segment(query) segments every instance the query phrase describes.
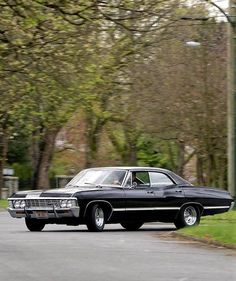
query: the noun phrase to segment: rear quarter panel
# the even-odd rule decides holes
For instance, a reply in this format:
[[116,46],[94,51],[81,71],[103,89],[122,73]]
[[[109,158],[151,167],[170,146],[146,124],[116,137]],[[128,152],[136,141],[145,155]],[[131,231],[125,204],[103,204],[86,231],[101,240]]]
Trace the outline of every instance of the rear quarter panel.
[[224,212],[228,211],[230,207],[233,200],[229,193],[226,191],[214,188],[210,188],[198,186],[187,186],[183,188],[185,196],[187,202],[194,202],[199,203],[203,206],[204,210],[202,214],[203,215],[210,215]]

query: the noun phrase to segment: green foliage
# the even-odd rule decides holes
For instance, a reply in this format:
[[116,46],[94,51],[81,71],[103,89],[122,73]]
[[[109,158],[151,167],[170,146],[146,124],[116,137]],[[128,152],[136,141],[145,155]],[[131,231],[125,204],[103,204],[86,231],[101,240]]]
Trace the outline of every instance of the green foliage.
[[56,176],[54,175],[63,175],[68,174],[68,171],[66,166],[65,163],[60,161],[55,157],[55,161],[54,159],[53,164],[50,170],[49,177],[52,178]]
[[149,136],[146,135],[139,138],[137,146],[138,163],[140,166],[145,165],[153,167],[157,167],[170,169],[170,163],[168,157],[168,155],[164,152],[163,151],[163,144],[155,139]]
[[19,177],[20,180],[30,180],[32,176],[32,168],[29,164],[25,163],[14,163],[12,164],[12,168],[13,168],[15,172],[15,176]]
[[28,153],[29,147],[29,141],[28,137],[25,136],[21,134],[21,135],[16,132],[11,136],[10,142],[9,140],[7,159],[7,162],[10,164],[18,162],[19,163],[26,163],[30,160],[29,157]]

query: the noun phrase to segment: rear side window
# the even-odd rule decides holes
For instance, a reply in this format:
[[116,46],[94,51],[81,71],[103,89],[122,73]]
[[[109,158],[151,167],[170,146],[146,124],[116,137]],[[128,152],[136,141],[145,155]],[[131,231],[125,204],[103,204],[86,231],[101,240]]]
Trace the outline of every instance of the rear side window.
[[151,185],[152,186],[158,187],[161,186],[165,186],[174,184],[174,182],[166,175],[162,173],[158,172],[149,172],[150,179]]
[[135,173],[136,174],[136,178],[140,181],[140,184],[150,184],[149,173],[145,171],[141,172],[139,172],[133,173],[133,178]]

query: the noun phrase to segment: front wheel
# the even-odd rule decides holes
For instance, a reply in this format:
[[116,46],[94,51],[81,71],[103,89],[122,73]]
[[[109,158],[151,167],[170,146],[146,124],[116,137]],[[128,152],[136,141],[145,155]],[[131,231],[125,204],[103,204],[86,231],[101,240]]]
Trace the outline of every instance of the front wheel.
[[97,205],[92,206],[88,213],[87,218],[87,227],[89,231],[95,232],[99,232],[103,230],[105,225],[105,215],[104,211],[102,207],[96,204]]
[[28,230],[33,231],[42,231],[45,225],[46,224],[42,221],[36,219],[26,218],[25,219],[25,223],[28,229]]
[[200,221],[200,214],[199,210],[196,206],[188,205],[189,206],[185,206],[181,209],[179,214],[177,218],[174,223],[177,229],[183,228],[184,227],[188,227],[198,225]]
[[120,224],[122,225],[121,226],[127,230],[130,231],[134,231],[139,229],[143,224],[143,222],[124,222]]

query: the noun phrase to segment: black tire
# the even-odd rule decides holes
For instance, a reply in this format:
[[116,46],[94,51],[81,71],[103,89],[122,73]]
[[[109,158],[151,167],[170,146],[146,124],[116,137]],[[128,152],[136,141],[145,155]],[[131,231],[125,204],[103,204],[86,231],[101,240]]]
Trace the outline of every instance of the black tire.
[[87,216],[87,220],[86,224],[89,231],[94,232],[99,232],[103,231],[105,224],[105,212],[103,208],[97,204],[95,205],[93,205],[89,210]]
[[130,231],[135,231],[139,229],[143,224],[143,222],[124,222],[120,224],[122,225],[121,226],[127,230]]
[[182,207],[178,216],[174,223],[177,229],[194,226],[198,225],[200,222],[200,213],[198,207],[197,207],[193,205],[189,205]]
[[28,230],[33,231],[42,231],[45,225],[45,223],[43,221],[36,219],[25,218],[25,223],[28,229]]

